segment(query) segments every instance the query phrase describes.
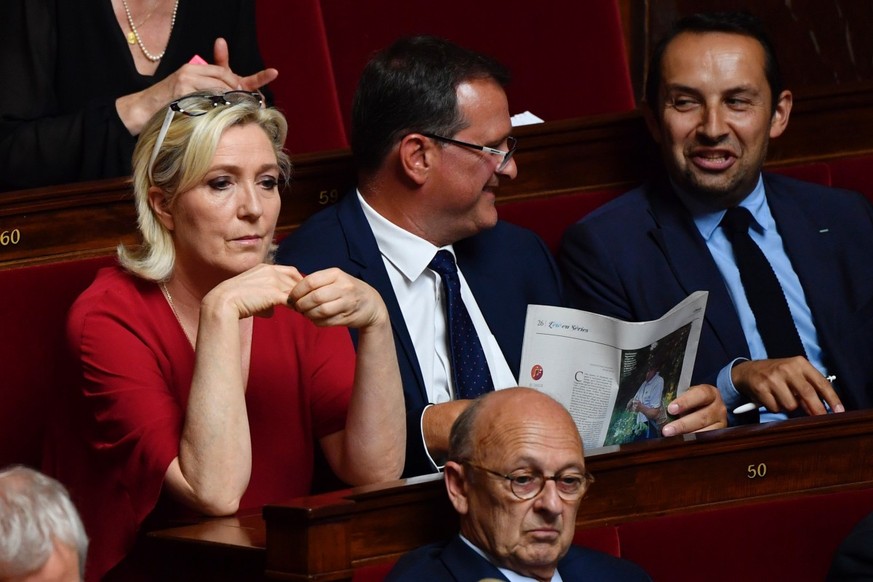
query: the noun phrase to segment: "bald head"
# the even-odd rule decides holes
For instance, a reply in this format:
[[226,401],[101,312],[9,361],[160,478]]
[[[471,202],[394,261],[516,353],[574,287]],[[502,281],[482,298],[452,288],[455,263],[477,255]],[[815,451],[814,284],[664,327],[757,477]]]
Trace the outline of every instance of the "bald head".
[[[543,393],[528,388],[511,388],[490,393],[480,398],[459,417],[452,428],[449,456],[445,471],[445,480],[450,499],[461,516],[461,533],[472,543],[488,554],[497,565],[539,580],[550,579],[561,557],[565,556],[574,535],[576,513],[588,482],[585,470],[582,441],[572,417],[562,405]],[[582,489],[574,490],[566,485],[573,482],[583,484]],[[530,490],[528,483],[542,483],[542,488]]]
[[[557,435],[564,435],[568,440],[577,442],[581,456],[583,445],[576,426],[568,411],[559,403],[549,396],[534,389],[519,387],[487,393],[478,399],[460,415],[454,424],[451,433],[448,458],[457,462],[474,457],[476,448],[489,448],[493,446],[493,441],[511,429],[525,428],[529,430],[537,429]],[[504,446],[513,446],[510,442]]]

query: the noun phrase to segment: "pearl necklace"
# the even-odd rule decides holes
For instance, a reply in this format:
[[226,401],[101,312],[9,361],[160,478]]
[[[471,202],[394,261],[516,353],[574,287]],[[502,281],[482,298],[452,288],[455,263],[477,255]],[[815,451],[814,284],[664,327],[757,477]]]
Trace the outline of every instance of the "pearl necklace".
[[[137,26],[141,27],[149,20],[156,10],[158,6],[158,1],[156,0],[151,9],[146,16]],[[129,45],[133,45],[137,43],[136,36],[133,31],[134,30],[130,30],[126,35],[126,39]]]
[[174,302],[165,282],[160,282],[159,285],[175,317],[187,339],[193,348],[195,347],[195,343],[191,335],[182,320],[174,304]]
[[[122,0],[123,6],[131,29],[131,33],[135,39],[145,57],[152,62],[157,62],[162,59],[166,52],[166,45],[163,51],[156,55],[147,50],[138,31],[133,19],[128,5],[126,0]],[[170,27],[170,35],[172,35],[172,31],[174,27],[179,4],[179,0],[176,0],[174,6],[171,18]],[[130,42],[130,33],[128,36],[128,42]],[[169,36],[167,43],[169,46]]]

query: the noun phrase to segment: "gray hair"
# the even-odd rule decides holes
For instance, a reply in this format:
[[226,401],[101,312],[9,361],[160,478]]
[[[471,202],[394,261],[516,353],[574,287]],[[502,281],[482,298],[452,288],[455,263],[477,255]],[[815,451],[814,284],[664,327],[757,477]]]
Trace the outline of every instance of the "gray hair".
[[79,576],[83,577],[88,545],[88,539],[80,518],[64,486],[57,481],[33,469],[22,466],[13,466],[0,471],[0,579],[28,574],[43,568],[53,551],[55,543],[62,543],[77,551],[79,558]]
[[457,417],[452,426],[450,431],[449,444],[447,459],[459,463],[472,460],[475,452],[474,430],[482,405],[484,395],[477,398]]

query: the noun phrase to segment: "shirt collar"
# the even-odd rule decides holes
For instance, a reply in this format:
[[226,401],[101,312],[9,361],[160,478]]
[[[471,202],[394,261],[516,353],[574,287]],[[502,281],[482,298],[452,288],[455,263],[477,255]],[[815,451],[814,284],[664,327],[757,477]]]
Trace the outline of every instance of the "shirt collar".
[[[487,553],[486,553],[460,533],[459,535],[460,539],[479,555],[493,565],[499,569],[510,582],[537,582],[533,578],[527,577],[508,569],[497,566]],[[557,568],[556,568],[550,582],[563,582],[563,580]]]
[[[691,214],[696,226],[705,240],[709,241],[724,216],[726,210],[722,209],[714,211],[698,200],[688,194],[673,182],[673,188],[682,203]],[[765,190],[762,177],[760,173],[754,190],[738,205],[749,210],[755,222],[751,227],[761,232],[775,228],[775,224],[766,201]]]
[[[356,193],[365,216],[372,230],[381,254],[386,259],[410,282],[415,281],[427,268],[439,248],[418,236],[392,223],[381,215],[369,205],[358,189]],[[453,247],[450,245],[444,248],[454,255]]]

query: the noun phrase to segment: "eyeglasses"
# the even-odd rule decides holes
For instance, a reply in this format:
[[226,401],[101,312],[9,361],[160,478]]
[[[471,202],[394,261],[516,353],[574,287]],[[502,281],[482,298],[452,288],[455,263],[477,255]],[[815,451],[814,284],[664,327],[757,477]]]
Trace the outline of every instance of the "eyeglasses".
[[220,94],[213,95],[205,94],[189,95],[173,101],[168,105],[166,114],[153,149],[148,168],[149,178],[153,183],[153,167],[175,114],[180,113],[194,117],[202,115],[219,106],[228,106],[243,103],[255,103],[260,107],[264,107],[264,100],[262,94],[258,92],[235,90]]
[[502,160],[496,168],[496,172],[500,172],[506,167],[516,150],[517,146],[517,139],[511,136],[507,137],[508,152],[486,146],[474,144],[430,133],[423,133],[424,136],[441,141],[495,155],[502,156]]
[[594,480],[594,476],[587,471],[581,474],[576,472],[562,473],[546,477],[542,472],[530,470],[520,470],[509,474],[505,474],[480,466],[468,461],[463,461],[464,464],[492,475],[509,481],[512,493],[521,500],[531,500],[540,494],[544,488],[547,481],[554,481],[559,497],[567,501],[575,501],[583,497]]

